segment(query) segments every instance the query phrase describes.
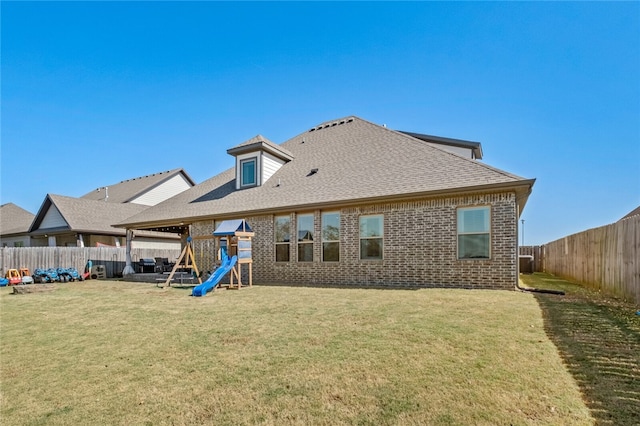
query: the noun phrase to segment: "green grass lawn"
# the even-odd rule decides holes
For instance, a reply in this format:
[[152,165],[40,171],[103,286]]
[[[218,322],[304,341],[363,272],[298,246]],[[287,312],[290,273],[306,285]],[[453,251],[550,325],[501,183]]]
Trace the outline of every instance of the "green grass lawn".
[[15,295],[8,288],[0,289],[1,327],[1,418],[3,424],[127,424],[268,424],[333,425],[337,424],[522,425],[583,425],[595,423],[578,385],[545,327],[545,318],[535,295],[513,291],[328,289],[256,286],[243,291],[224,291],[197,298],[189,297],[190,290],[173,288],[158,289],[154,285],[104,281],[60,284],[55,292]]
[[630,303],[591,290],[547,274],[522,275],[523,283],[531,287],[547,288],[566,291],[566,295],[561,297],[537,293],[536,298],[542,308],[546,333],[558,348],[563,360],[571,373],[576,379],[586,402],[598,424],[609,425],[640,425],[640,316],[636,315],[637,307]]

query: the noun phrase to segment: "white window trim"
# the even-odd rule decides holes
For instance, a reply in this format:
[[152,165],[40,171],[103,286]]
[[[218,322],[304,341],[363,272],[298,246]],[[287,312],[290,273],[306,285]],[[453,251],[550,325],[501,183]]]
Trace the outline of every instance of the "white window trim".
[[[292,237],[291,228],[292,223],[291,219],[291,215],[276,215],[273,220],[274,232],[274,249],[273,256],[274,262],[279,263],[287,263],[291,262],[291,235]],[[283,218],[285,217],[289,219],[289,242],[278,242],[276,238],[277,238],[276,225],[275,225],[278,218]],[[277,245],[288,245],[289,255],[289,261],[281,261],[277,260]]]
[[[486,261],[492,259],[492,210],[491,205],[478,205],[476,206],[472,206],[460,207],[456,208],[456,256],[457,260],[464,261]],[[459,252],[459,239],[460,235],[484,235],[488,233],[489,239],[489,256],[485,258],[460,257]],[[458,220],[459,220],[459,211],[464,210],[479,210],[482,209],[487,209],[489,214],[488,223],[489,221],[489,230],[486,232],[460,232]]]
[[[299,230],[300,222],[300,217],[311,217],[312,221],[312,231],[314,235],[315,233],[315,215],[312,213],[307,213],[303,214],[297,214],[296,217],[296,262],[306,263],[313,262],[314,260],[313,245],[315,241],[315,235],[314,236],[314,240],[310,242],[301,242],[298,240],[300,229]],[[299,245],[311,245],[312,249],[312,260],[300,260],[298,255],[299,253]]]
[[[341,232],[340,225],[341,215],[340,211],[327,211],[325,212],[321,212],[321,232],[320,230],[321,236],[321,261],[328,263],[336,263],[340,262],[342,257],[341,254],[341,249],[340,238]],[[324,240],[324,216],[330,214],[338,214],[338,240]],[[324,243],[338,243],[338,261],[330,260],[324,260]]]
[[[258,186],[259,178],[259,162],[257,156],[252,156],[254,157],[250,157],[239,159],[239,182],[240,188],[246,188]],[[254,162],[254,182],[249,184],[243,184],[243,165],[250,162]]]
[[[378,262],[384,260],[384,214],[370,214],[368,215],[363,215],[359,216],[358,221],[358,227],[359,237],[358,242],[359,256],[359,260],[365,262]],[[378,217],[382,218],[382,235],[374,237],[363,237],[360,233],[360,220],[365,217]],[[372,240],[375,239],[382,239],[382,244],[381,257],[373,259],[363,259],[362,256],[361,241],[364,239]]]

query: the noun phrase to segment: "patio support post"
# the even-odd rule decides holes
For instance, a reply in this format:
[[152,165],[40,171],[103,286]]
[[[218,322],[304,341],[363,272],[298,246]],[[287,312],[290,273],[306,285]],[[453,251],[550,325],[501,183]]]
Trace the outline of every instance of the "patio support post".
[[126,235],[126,265],[123,271],[123,276],[124,276],[136,273],[132,265],[131,250],[132,240],[134,236],[133,234],[133,230],[127,228]]

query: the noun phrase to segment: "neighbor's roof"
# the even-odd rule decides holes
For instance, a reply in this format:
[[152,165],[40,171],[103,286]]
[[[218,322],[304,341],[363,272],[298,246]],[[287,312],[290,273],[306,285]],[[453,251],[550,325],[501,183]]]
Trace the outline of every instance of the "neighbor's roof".
[[0,234],[5,236],[8,235],[27,233],[35,216],[34,214],[20,207],[13,203],[8,203],[0,206]]
[[640,206],[637,207],[637,208],[633,210],[619,220],[623,220],[637,215],[640,215]]
[[[182,174],[191,185],[195,185],[195,183],[187,173],[181,168],[177,168],[172,170],[156,173],[150,175],[124,180],[119,183],[111,185],[105,185],[108,189],[108,198],[106,201],[110,203],[125,203],[160,185],[178,174]],[[105,187],[100,187],[82,196],[81,199],[105,201]]]
[[[33,222],[30,231],[34,234],[41,234],[67,230],[86,233],[117,235],[124,235],[124,230],[112,227],[112,224],[119,222],[148,208],[147,206],[129,203],[116,203],[48,194]],[[68,226],[64,227],[40,229],[41,224],[46,214],[52,208],[56,208]]]
[[[156,225],[226,217],[245,217],[251,214],[321,208],[368,202],[376,202],[482,190],[517,189],[519,203],[523,206],[534,182],[433,146],[412,136],[377,125],[356,117],[348,117],[320,124],[280,145],[292,154],[293,160],[285,164],[262,186],[235,190],[235,172],[232,168],[145,211],[122,222],[116,226],[139,228],[151,228]],[[309,173],[313,169],[317,169],[317,173]]]
[[478,142],[449,138],[442,137],[411,132],[401,131],[400,132],[424,141],[427,142],[456,147],[469,149],[473,151],[475,159],[482,159],[482,148],[480,143]]

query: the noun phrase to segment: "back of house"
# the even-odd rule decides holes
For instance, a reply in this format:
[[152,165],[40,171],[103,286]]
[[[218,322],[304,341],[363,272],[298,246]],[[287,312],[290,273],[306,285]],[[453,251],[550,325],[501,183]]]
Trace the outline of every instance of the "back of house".
[[126,229],[176,232],[194,237],[194,250],[203,270],[214,270],[218,251],[207,238],[222,220],[245,218],[255,233],[253,245],[253,278],[257,284],[275,284],[419,288],[424,287],[487,288],[512,289],[518,280],[518,219],[535,182],[481,163],[482,151],[479,143],[392,130],[353,116],[318,124],[281,144],[277,144],[260,135],[229,149],[227,153],[235,158],[235,166],[210,179],[136,215],[117,225]]

